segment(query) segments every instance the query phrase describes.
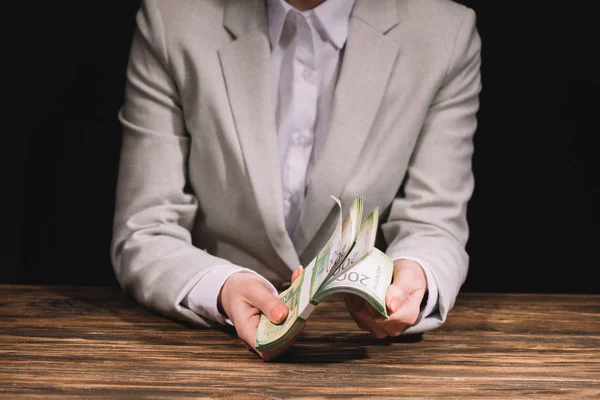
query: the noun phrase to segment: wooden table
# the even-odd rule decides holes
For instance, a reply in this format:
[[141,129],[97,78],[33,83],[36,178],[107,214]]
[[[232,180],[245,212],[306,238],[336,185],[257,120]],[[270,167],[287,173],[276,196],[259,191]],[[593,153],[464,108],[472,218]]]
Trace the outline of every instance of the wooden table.
[[339,297],[332,297],[317,307],[298,343],[276,362],[265,363],[247,350],[237,338],[218,330],[194,329],[151,313],[125,296],[117,288],[10,286],[0,286],[0,398],[12,399],[29,398],[57,399],[80,398],[218,398],[229,399],[276,398],[485,398],[600,398],[600,295],[461,294],[444,327],[423,335],[377,340],[355,328]]

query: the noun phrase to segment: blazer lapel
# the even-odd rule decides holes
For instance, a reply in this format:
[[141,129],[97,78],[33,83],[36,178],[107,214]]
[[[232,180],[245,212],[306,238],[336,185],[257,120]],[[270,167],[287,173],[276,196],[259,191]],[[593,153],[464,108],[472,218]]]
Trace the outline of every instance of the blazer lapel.
[[335,205],[329,195],[334,195],[340,198],[356,164],[361,161],[359,157],[386,89],[387,83],[398,53],[398,45],[383,34],[398,23],[395,0],[381,0],[374,2],[362,0],[356,3],[350,22],[349,35],[333,100],[329,129],[322,148],[307,180],[308,191],[300,221],[294,235],[294,241],[298,254],[302,254],[316,235]]
[[275,117],[275,104],[273,99],[270,43],[268,38],[266,13],[263,0],[236,0],[227,2],[224,20],[224,25],[237,39],[218,51],[234,120],[257,205],[267,234],[276,252],[291,270],[299,265],[299,260],[285,226],[282,201],[282,194]]

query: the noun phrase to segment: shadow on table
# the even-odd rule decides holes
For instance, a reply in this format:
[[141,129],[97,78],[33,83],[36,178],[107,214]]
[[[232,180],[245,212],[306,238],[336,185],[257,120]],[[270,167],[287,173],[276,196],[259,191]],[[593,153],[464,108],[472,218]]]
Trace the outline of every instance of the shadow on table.
[[273,361],[277,363],[341,363],[349,361],[367,359],[369,358],[368,347],[377,346],[390,346],[395,343],[419,343],[422,339],[422,334],[407,335],[394,338],[389,337],[382,339],[378,339],[365,332],[364,333],[348,334],[331,333],[333,334],[305,337],[299,337],[298,342],[283,354]]

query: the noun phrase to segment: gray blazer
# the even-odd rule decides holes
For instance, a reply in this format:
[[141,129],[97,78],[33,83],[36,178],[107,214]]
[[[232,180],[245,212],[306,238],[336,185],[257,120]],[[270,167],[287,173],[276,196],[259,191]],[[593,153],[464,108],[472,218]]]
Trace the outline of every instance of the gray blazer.
[[208,270],[230,262],[253,269],[276,285],[289,280],[291,272],[301,263],[306,266],[327,239],[336,219],[331,194],[340,198],[346,210],[355,194],[363,194],[366,213],[378,205],[383,212],[382,230],[386,253],[418,257],[430,267],[439,289],[439,311],[404,332],[421,332],[441,326],[452,306],[468,271],[466,207],[474,186],[471,162],[480,88],[480,43],[473,10],[447,0],[357,0],[353,11],[326,140],[308,177],[305,206],[296,233],[290,238],[284,222],[267,22],[264,0],[145,0],[138,14],[128,68],[125,100],[119,116],[124,129],[121,153],[111,254],[116,275],[122,287],[148,308],[169,317],[202,325],[210,323],[180,304],[187,293]]

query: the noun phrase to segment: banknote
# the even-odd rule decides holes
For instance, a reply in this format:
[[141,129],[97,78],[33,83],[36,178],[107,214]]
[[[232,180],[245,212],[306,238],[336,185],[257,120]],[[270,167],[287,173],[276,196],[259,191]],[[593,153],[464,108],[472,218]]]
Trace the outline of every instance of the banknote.
[[376,207],[367,218],[361,223],[359,232],[354,245],[348,255],[344,258],[342,262],[338,263],[336,267],[328,277],[327,280],[335,279],[341,274],[345,272],[349,266],[359,262],[365,257],[374,249],[379,217],[379,211]]
[[255,346],[257,350],[265,352],[282,344],[294,337],[296,333],[301,327],[304,320],[299,318],[300,302],[300,295],[306,271],[304,271],[300,277],[298,277],[292,285],[278,296],[289,308],[288,316],[284,322],[280,324],[274,324],[262,314],[260,319],[256,336],[256,342]]
[[338,265],[345,259],[356,241],[362,216],[362,197],[358,196],[354,197],[349,213],[342,224],[341,201],[335,197],[331,196],[336,203],[339,211],[337,223],[333,233],[315,258],[314,265],[309,265],[308,269],[312,275],[310,285],[310,291],[311,297],[314,296],[321,285],[333,272]]
[[387,255],[375,247],[375,240],[379,217],[378,207],[374,209],[365,220],[361,222],[363,211],[363,196],[355,196],[346,218],[342,221],[342,205],[339,199],[332,197],[337,206],[339,214],[334,232],[314,258],[290,287],[278,296],[288,306],[290,311],[285,321],[279,324],[273,324],[262,314],[257,330],[255,348],[263,352],[279,347],[295,337],[316,306],[328,296],[335,293],[350,293],[360,296],[368,302],[383,316],[388,317],[385,301],[385,293],[391,282],[393,271],[393,262]]
[[385,302],[385,295],[392,278],[393,270],[393,262],[389,257],[378,249],[374,248],[368,255],[352,265],[334,279],[328,280],[318,292],[314,299],[317,303],[329,295],[342,292],[355,294],[363,298],[367,301],[381,314],[388,318],[387,309]]

